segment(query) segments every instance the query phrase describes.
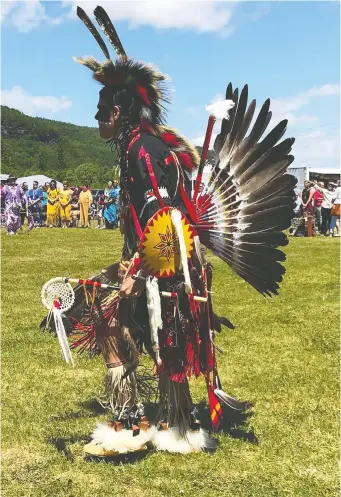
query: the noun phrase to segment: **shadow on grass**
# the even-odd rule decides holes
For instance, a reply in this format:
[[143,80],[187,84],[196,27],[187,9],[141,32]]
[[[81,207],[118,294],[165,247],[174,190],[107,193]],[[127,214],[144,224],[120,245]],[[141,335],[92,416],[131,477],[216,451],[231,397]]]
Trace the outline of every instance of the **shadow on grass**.
[[82,409],[75,411],[66,411],[57,415],[53,415],[49,417],[49,421],[63,421],[82,418],[89,418],[96,417],[105,413],[106,409],[99,403],[97,399],[90,399],[89,401],[83,402],[79,404]]
[[[237,411],[224,406],[223,411],[224,416],[219,427],[218,433],[223,433],[230,436],[235,439],[243,440],[253,444],[257,444],[258,440],[256,435],[252,429],[248,431],[246,426],[249,419],[253,416],[253,412],[249,409],[248,411]],[[196,405],[198,416],[201,422],[201,426],[209,432],[212,428],[210,416],[210,411],[205,401],[203,401]]]
[[142,452],[136,452],[128,454],[123,454],[115,456],[109,457],[99,457],[88,455],[84,456],[85,461],[98,463],[105,462],[106,464],[110,464],[116,466],[134,464],[139,462],[152,452],[154,452],[154,449],[147,449]]
[[72,436],[68,437],[64,437],[66,438],[58,437],[48,437],[47,442],[54,446],[57,450],[60,453],[64,455],[66,459],[70,462],[74,462],[74,458],[75,458],[71,451],[70,452],[69,445],[72,444],[81,442],[84,443],[85,441],[85,437],[79,436]]

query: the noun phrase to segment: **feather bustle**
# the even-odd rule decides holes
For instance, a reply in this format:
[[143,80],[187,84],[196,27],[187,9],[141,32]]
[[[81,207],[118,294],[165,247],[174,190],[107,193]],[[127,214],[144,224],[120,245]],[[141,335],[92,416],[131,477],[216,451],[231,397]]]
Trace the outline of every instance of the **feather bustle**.
[[280,263],[285,261],[285,254],[278,248],[287,245],[288,239],[282,231],[289,227],[293,216],[295,201],[294,187],[296,183],[295,179],[286,172],[294,157],[290,154],[294,139],[290,138],[280,141],[287,129],[287,121],[283,120],[276,126],[259,142],[271,120],[270,99],[266,100],[261,108],[248,136],[246,136],[253,118],[256,103],[254,99],[247,108],[248,86],[244,86],[238,100],[238,89],[234,90],[230,83],[226,90],[226,98],[234,100],[235,106],[230,113],[230,119],[222,121],[221,130],[216,139],[214,147],[218,157],[209,179],[208,186],[198,200],[198,232],[200,241],[231,266],[232,269],[263,295],[277,294],[285,269]]

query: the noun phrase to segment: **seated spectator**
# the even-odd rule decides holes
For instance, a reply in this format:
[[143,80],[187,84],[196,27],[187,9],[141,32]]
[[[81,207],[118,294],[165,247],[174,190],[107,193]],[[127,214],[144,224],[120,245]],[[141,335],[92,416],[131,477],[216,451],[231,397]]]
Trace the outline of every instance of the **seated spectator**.
[[299,193],[296,192],[296,202],[295,206],[294,211],[296,217],[299,216],[300,212],[301,204],[301,198],[299,194]]

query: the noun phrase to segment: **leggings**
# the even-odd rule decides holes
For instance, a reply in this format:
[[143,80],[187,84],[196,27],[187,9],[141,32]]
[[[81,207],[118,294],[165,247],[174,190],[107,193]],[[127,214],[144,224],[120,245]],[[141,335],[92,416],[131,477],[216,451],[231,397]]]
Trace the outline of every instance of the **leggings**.
[[324,235],[326,235],[329,231],[330,227],[331,215],[331,209],[329,208],[323,208],[322,206],[321,210],[322,218],[322,223],[321,230]]

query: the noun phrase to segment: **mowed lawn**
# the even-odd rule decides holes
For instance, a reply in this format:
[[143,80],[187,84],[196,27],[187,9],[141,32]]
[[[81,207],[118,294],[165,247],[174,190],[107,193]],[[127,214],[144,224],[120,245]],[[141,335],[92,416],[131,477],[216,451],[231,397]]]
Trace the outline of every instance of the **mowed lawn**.
[[[122,241],[119,233],[105,230],[40,230],[14,237],[2,236],[2,495],[8,497],[100,497],[104,496],[145,497],[209,496],[254,497],[335,497],[339,495],[338,461],[339,457],[339,241],[330,238],[292,239],[287,249],[287,272],[279,297],[264,299],[216,258],[209,256],[214,265],[214,308],[237,325],[235,331],[223,330],[216,343],[226,352],[218,357],[221,380],[226,391],[243,400],[247,399],[256,403],[249,415],[228,417],[223,432],[216,435],[220,443],[215,454],[200,453],[183,456],[151,452],[138,460],[84,461],[82,449],[97,421],[107,418],[96,410],[94,400],[101,392],[105,368],[100,358],[76,357],[74,370],[63,361],[60,347],[53,335],[39,331],[39,324],[45,312],[40,300],[41,285],[54,276],[87,277],[119,258]],[[207,416],[205,383],[201,378],[190,382],[194,398]]]

